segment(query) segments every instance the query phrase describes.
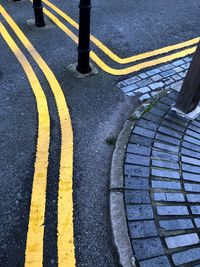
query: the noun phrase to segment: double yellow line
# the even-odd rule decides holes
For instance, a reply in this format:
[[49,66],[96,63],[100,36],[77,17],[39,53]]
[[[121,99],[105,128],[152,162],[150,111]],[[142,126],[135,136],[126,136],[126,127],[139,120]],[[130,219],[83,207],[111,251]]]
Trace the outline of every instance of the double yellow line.
[[[145,60],[147,61],[141,63],[137,63],[132,66],[124,68],[116,69],[112,68],[101,59],[96,53],[92,51],[90,56],[93,61],[103,70],[110,74],[115,75],[125,75],[151,67],[177,59],[194,53],[196,49],[196,44],[199,42],[200,38],[196,38],[180,43],[162,48],[152,51],[140,54],[126,58],[121,58],[110,50],[109,48],[95,37],[92,34],[90,37],[92,42],[102,51],[109,57],[114,61],[120,64],[126,64],[136,62],[141,60]],[[51,12],[44,7],[44,13],[64,32],[77,44],[78,42],[78,37],[64,24]],[[43,0],[44,3],[60,16],[73,27],[78,30],[79,26],[77,22],[76,22],[68,15],[61,10],[56,6],[47,0]],[[176,51],[181,49],[183,50],[167,55],[162,56],[160,55],[167,54],[170,52]],[[152,57],[158,57],[158,58],[147,60]]]
[[[57,230],[58,234],[57,238],[58,258],[58,266],[63,266],[74,267],[75,263],[73,229],[73,212],[72,189],[73,159],[73,135],[70,117],[68,109],[63,92],[55,76],[49,67],[17,25],[2,6],[0,4],[0,13],[4,18],[16,35],[35,61],[45,76],[49,84],[54,95],[59,117],[61,132],[61,150],[60,163],[59,180],[58,203],[58,221]],[[36,98],[38,113],[38,134],[34,174],[29,221],[25,257],[25,266],[41,267],[43,264],[43,248],[45,212],[48,159],[50,136],[50,120],[46,97],[38,80],[31,66],[26,58],[5,28],[0,22],[0,32],[6,42],[22,66],[26,74]]]

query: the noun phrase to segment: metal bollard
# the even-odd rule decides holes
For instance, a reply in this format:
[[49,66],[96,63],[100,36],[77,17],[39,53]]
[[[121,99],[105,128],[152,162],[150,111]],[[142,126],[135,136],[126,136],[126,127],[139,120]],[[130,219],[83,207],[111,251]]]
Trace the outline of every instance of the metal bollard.
[[79,35],[78,54],[78,64],[76,68],[80,73],[85,74],[91,72],[90,61],[90,12],[92,7],[91,4],[91,0],[80,0],[80,4],[79,6],[80,10],[79,25]]
[[33,0],[33,6],[35,17],[35,26],[38,27],[42,27],[46,26],[46,24],[44,18],[43,10],[42,1],[40,0]]

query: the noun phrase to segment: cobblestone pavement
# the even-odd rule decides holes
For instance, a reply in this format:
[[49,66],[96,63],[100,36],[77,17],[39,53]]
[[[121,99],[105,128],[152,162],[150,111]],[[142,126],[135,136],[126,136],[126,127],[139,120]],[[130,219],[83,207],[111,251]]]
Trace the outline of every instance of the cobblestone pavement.
[[[178,93],[174,90],[170,94],[162,98],[138,119],[132,131],[127,145],[124,163],[124,192],[125,210],[130,238],[137,265],[142,267],[175,266],[200,266],[200,234],[199,230],[200,224],[200,116],[192,121],[180,117],[171,110]],[[166,65],[140,74],[120,83],[119,86],[127,95],[134,95],[141,92],[141,101],[155,95],[157,89],[170,88],[179,91],[188,68],[191,59],[188,57]]]
[[118,85],[125,94],[130,96],[134,96],[139,93],[139,98],[141,101],[146,100],[155,95],[157,90],[164,89],[173,89],[177,91],[180,90],[185,76],[189,67],[192,57],[185,57],[185,58],[177,60],[171,63],[162,66],[158,68],[155,68],[139,74],[130,78],[120,82]]

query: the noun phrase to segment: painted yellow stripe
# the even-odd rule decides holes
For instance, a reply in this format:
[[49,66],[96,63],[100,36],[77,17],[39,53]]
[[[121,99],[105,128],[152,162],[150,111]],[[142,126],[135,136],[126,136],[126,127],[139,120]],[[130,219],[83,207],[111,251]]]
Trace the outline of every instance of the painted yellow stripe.
[[[165,47],[155,50],[151,51],[125,58],[121,58],[110,50],[109,48],[96,38],[92,35],[91,34],[90,38],[93,43],[108,56],[113,60],[118,63],[121,64],[126,64],[134,62],[145,59],[163,54],[169,53],[169,52],[180,49],[197,44],[199,42],[200,38],[196,38],[183,42],[173,45]],[[52,9],[69,23],[74,27],[74,28],[79,29],[79,24],[73,20],[70,16],[65,13],[56,6],[49,1],[47,0],[43,0],[44,3]]]
[[60,168],[59,181],[58,204],[58,227],[57,225],[58,233],[58,266],[62,267],[64,266],[71,267],[75,267],[75,260],[73,228],[73,211],[72,188],[73,160],[73,134],[70,116],[63,92],[55,76],[51,70],[30,42],[17,25],[13,20],[8,14],[2,6],[0,6],[0,11],[5,19],[29,52],[35,61],[43,72],[46,78],[49,83],[55,98],[56,103],[60,122],[61,130],[61,147]]
[[50,137],[50,121],[48,108],[46,98],[42,88],[31,66],[26,58],[14,41],[0,21],[0,32],[8,45],[17,58],[23,68],[32,88],[34,94],[36,99],[38,114],[38,133],[36,153],[35,166],[33,182],[31,202],[30,211],[28,231],[27,237],[26,252],[26,266],[35,266],[39,267],[42,266],[43,254],[43,247],[44,225],[44,215],[46,199],[47,170],[48,164],[48,156]]
[[[91,58],[101,69],[110,74],[119,76],[121,75],[125,75],[150,67],[156,66],[156,65],[168,62],[194,53],[196,49],[196,47],[192,47],[173,54],[162,57],[137,64],[133,66],[122,69],[115,69],[110,67],[105,63],[97,56],[95,52],[91,51],[90,56]],[[51,12],[46,9],[44,9],[44,13],[63,31],[77,44],[78,42],[78,37],[54,15]]]

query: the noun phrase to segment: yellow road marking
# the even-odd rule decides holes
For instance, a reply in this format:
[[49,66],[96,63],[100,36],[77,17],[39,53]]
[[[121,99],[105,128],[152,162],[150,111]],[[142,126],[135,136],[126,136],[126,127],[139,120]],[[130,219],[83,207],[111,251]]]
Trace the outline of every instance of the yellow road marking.
[[0,32],[8,45],[20,63],[25,72],[31,86],[36,99],[38,114],[38,134],[36,152],[35,166],[33,182],[31,202],[30,213],[29,225],[28,229],[26,249],[26,266],[42,266],[43,252],[44,221],[44,214],[46,199],[47,170],[48,164],[48,159],[50,136],[50,121],[49,114],[46,97],[33,69],[27,59],[16,44],[5,28],[0,21]]
[[[97,56],[95,52],[91,51],[90,56],[91,58],[101,69],[110,74],[119,76],[122,75],[126,75],[134,72],[139,71],[148,67],[151,67],[174,60],[178,58],[184,57],[186,56],[194,53],[196,49],[196,47],[192,47],[173,54],[162,57],[137,64],[133,66],[122,69],[115,69],[110,67],[105,63]],[[63,31],[77,44],[78,42],[78,37],[64,24],[54,15],[51,12],[44,8],[44,12],[59,28]]]
[[[108,47],[92,35],[90,35],[90,38],[93,43],[108,56],[113,60],[118,63],[121,64],[126,64],[145,59],[163,54],[169,53],[169,52],[180,49],[197,44],[199,42],[200,38],[196,38],[183,42],[173,45],[161,48],[153,51],[147,52],[129,57],[125,58],[121,58],[110,50]],[[79,24],[73,20],[70,16],[65,13],[52,3],[51,2],[47,0],[43,0],[44,3],[52,9],[69,23],[74,27],[74,28],[79,29]]]
[[58,111],[59,118],[60,122],[61,132],[61,145],[60,168],[59,181],[58,204],[58,227],[57,225],[58,233],[58,266],[62,267],[64,266],[71,267],[75,267],[75,260],[73,228],[73,211],[72,188],[73,160],[73,134],[70,116],[63,92],[56,78],[51,70],[46,63],[33,46],[17,25],[0,4],[0,12],[13,30],[16,34],[25,47],[29,52],[44,74],[51,88],[54,95]]

